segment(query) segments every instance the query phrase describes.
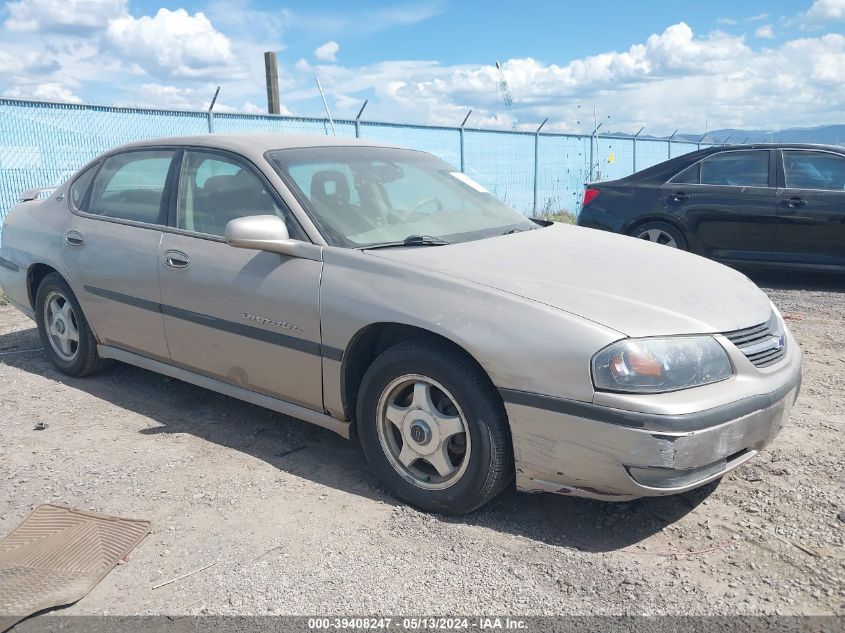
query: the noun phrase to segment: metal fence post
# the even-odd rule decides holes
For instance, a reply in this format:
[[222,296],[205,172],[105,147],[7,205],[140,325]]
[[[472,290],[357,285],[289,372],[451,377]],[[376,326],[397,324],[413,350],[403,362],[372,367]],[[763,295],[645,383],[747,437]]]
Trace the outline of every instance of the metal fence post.
[[220,91],[220,86],[218,86],[210,103],[207,114],[208,133],[213,133],[214,129],[213,124],[213,108],[215,104]]
[[597,141],[597,134],[598,130],[602,127],[603,121],[597,125],[590,136],[590,156],[589,175],[589,179],[591,183],[593,181],[594,167],[594,145]]
[[470,109],[464,119],[459,129],[460,147],[460,169],[462,173],[465,173],[465,160],[464,137],[464,127],[468,119],[472,112],[472,109]]
[[368,103],[368,98],[363,103],[355,119],[355,132],[356,138],[360,138],[360,119],[364,110]]
[[632,173],[636,173],[637,169],[637,158],[636,154],[638,137],[643,130],[645,126],[642,126],[639,131],[635,134],[633,138],[632,161]]
[[674,133],[669,137],[667,145],[667,159],[671,159],[672,158],[671,151],[672,141],[678,131],[678,129],[676,129]]
[[534,163],[533,186],[533,214],[535,217],[537,213],[538,193],[539,169],[539,144],[540,132],[542,128],[548,120],[546,117],[536,130],[534,136]]

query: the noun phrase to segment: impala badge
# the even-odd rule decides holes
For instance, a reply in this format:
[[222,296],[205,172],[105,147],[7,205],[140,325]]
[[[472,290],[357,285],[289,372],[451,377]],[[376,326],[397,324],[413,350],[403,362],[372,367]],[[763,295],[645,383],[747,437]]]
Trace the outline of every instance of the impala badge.
[[253,321],[264,325],[268,325],[301,333],[303,332],[298,326],[285,322],[267,318],[266,318],[245,312],[242,314],[242,318],[249,321]]

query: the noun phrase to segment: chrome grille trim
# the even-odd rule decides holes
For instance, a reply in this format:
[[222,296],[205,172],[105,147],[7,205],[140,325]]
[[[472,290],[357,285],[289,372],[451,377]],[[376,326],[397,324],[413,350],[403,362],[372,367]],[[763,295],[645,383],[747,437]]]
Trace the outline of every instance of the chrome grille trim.
[[748,328],[722,333],[725,337],[733,343],[755,366],[760,368],[774,365],[786,356],[786,347],[783,324],[774,311],[768,321]]

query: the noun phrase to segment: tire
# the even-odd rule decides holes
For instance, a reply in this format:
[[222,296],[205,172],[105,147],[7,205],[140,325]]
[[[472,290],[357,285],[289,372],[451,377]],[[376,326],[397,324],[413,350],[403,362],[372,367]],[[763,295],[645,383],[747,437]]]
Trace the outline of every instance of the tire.
[[[65,280],[58,273],[51,273],[45,276],[38,288],[35,302],[36,320],[39,334],[42,344],[52,363],[59,371],[69,376],[80,377],[95,373],[107,367],[110,363],[98,356],[95,337],[73,292]],[[50,314],[57,315],[51,318],[47,312],[50,305]],[[72,340],[75,335],[76,341]]]
[[[358,433],[366,456],[372,468],[386,487],[401,500],[424,511],[453,515],[465,514],[482,506],[503,490],[512,479],[514,472],[511,440],[504,406],[499,395],[484,372],[462,352],[440,342],[420,340],[399,343],[379,355],[365,373],[359,392],[357,411]],[[439,457],[445,455],[446,463]]]
[[688,250],[688,244],[686,239],[679,229],[669,223],[658,221],[652,221],[641,225],[632,230],[629,234],[633,237],[650,241],[676,248],[680,250]]

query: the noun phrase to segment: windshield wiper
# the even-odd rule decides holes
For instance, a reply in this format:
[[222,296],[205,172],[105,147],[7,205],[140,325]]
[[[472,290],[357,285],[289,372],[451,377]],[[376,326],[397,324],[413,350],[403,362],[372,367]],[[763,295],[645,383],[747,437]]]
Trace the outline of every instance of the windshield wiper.
[[438,237],[427,235],[412,235],[407,237],[402,241],[403,245],[447,245],[453,243]]
[[435,236],[427,235],[413,235],[406,237],[402,242],[390,242],[363,247],[363,250],[392,247],[415,246],[439,246],[453,244],[451,242]]
[[541,228],[539,227],[531,227],[529,228],[513,228],[501,234],[502,235],[508,235],[517,233],[522,232],[535,230],[537,228]]

